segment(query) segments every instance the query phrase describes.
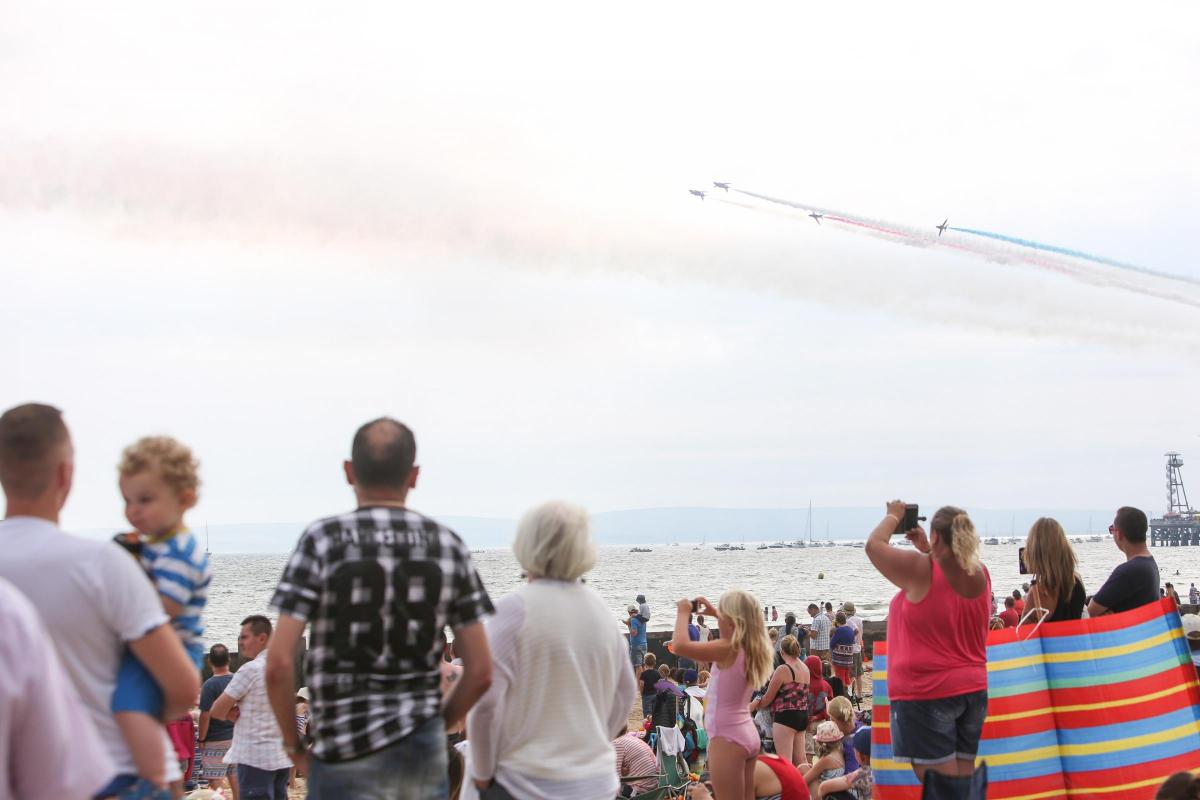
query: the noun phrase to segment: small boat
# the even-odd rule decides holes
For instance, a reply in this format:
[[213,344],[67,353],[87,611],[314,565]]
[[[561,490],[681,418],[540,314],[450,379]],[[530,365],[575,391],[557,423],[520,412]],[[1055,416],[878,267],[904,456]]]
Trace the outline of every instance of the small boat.
[[984,544],[989,545],[1000,545],[1000,540],[995,537],[991,537],[984,540]]
[[725,543],[715,545],[714,550],[723,552],[732,549],[730,544]]
[[645,553],[652,552],[651,548],[634,547],[628,552],[635,553]]
[[782,549],[787,547],[787,544],[782,541],[778,541],[766,546],[770,549]]
[[755,549],[759,550],[763,550],[770,549],[770,546],[764,543],[765,544],[761,544]]
[[731,545],[728,549],[732,551],[744,551],[746,546],[738,544],[740,545]]
[[1104,538],[1100,535],[1093,535],[1087,538],[1089,542],[1102,542]]

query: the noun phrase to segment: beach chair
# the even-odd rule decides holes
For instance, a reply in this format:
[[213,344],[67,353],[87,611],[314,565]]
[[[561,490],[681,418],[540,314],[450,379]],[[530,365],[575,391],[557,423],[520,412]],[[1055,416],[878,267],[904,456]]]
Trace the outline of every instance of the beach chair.
[[659,745],[656,749],[656,754],[658,762],[660,789],[664,791],[659,797],[672,799],[683,797],[686,788],[690,782],[688,766],[681,752],[668,754],[665,748],[661,746],[663,739],[660,730]]
[[676,728],[659,728],[654,750],[655,755],[659,760],[659,788],[634,796],[651,800],[675,800],[684,796],[684,791],[691,781],[688,775],[688,764],[683,756],[682,748],[670,745],[664,746],[665,741],[676,740],[676,746],[682,738]]

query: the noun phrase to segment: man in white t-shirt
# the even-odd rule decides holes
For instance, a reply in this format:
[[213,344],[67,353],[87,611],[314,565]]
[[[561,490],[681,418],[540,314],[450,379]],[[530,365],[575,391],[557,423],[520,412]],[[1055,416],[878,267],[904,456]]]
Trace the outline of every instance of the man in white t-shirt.
[[[122,654],[127,645],[155,679],[164,694],[164,717],[170,719],[184,715],[199,690],[199,675],[171,627],[152,584],[130,555],[112,541],[91,541],[71,536],[58,529],[58,516],[71,489],[74,463],[70,437],[59,410],[47,405],[29,404],[13,408],[0,415],[0,483],[7,500],[5,519],[0,523],[0,576],[10,581],[37,609],[63,665],[115,767],[115,775],[96,775],[97,794],[105,798],[141,790],[133,761],[111,712],[111,701]],[[177,780],[182,776],[164,727],[163,744],[167,759],[167,780]],[[164,787],[157,787],[159,795],[170,796]]]
[[856,614],[856,608],[853,602],[845,601],[841,610],[846,614],[846,622],[855,629],[855,641],[853,647],[852,688],[851,692],[854,697],[861,697],[862,691],[863,659],[863,619]]

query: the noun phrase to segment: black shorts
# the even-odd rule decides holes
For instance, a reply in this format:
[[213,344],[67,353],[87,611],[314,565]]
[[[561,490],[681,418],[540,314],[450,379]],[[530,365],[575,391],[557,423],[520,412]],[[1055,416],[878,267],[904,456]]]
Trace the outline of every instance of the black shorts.
[[773,712],[773,722],[792,729],[798,732],[805,732],[808,726],[808,712],[796,709],[786,710]]
[[890,722],[894,761],[924,765],[937,765],[956,759],[973,761],[977,756],[980,737],[987,710],[987,691],[979,691],[953,697],[930,700],[892,700],[890,704]]

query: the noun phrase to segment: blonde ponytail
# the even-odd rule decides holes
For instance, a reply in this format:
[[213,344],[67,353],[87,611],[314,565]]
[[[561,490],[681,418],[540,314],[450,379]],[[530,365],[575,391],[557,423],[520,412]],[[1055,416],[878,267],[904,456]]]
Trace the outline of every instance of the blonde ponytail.
[[979,570],[980,560],[978,555],[979,539],[972,522],[966,512],[961,512],[953,518],[950,529],[951,535],[951,548],[958,563],[968,575],[973,575]]
[[966,512],[956,507],[946,506],[937,511],[931,523],[931,528],[939,533],[943,541],[951,551],[960,567],[969,575],[974,575],[981,567],[979,556],[979,539],[973,524]]

